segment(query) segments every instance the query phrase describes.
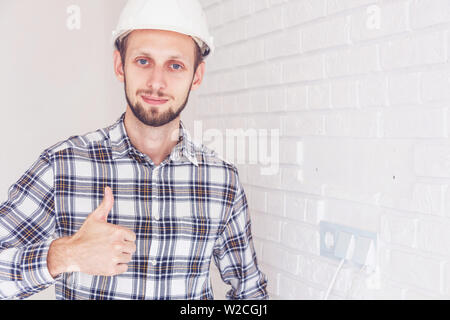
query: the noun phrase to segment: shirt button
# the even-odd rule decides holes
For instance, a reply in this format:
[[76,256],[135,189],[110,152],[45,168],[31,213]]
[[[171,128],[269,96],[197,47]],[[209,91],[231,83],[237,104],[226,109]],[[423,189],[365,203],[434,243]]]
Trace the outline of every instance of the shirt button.
[[150,263],[154,266],[157,264],[157,260],[151,260]]
[[160,218],[159,214],[155,214],[154,217],[155,220],[159,220]]

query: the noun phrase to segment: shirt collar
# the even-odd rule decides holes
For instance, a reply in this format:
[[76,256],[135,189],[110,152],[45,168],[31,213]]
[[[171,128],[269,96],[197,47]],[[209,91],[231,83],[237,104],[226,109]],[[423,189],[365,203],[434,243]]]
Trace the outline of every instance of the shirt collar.
[[[121,158],[129,154],[142,158],[148,158],[148,157],[135,148],[132,144],[126,132],[124,123],[125,113],[123,113],[117,121],[113,125],[109,127],[109,136],[112,155],[113,159]],[[172,150],[169,159],[175,162],[183,162],[183,159],[187,159],[196,166],[198,166],[194,141],[191,140],[191,137],[183,122],[180,120],[179,140],[177,145]]]

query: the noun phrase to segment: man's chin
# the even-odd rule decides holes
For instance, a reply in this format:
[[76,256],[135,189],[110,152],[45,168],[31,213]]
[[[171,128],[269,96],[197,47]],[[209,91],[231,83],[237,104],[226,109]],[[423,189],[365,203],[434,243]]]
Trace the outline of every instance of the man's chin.
[[125,90],[125,94],[128,105],[134,115],[139,121],[148,126],[155,127],[160,127],[165,125],[173,121],[178,118],[186,106],[188,102],[189,96],[189,90],[187,95],[183,104],[178,108],[176,112],[173,111],[173,106],[167,102],[163,104],[159,105],[155,105],[143,103],[138,99],[135,104],[132,104],[127,94],[127,90]]
[[163,113],[160,112],[157,107],[153,106],[149,106],[152,108],[150,109],[140,106],[137,109],[130,107],[133,113],[138,120],[148,126],[156,127],[160,127],[165,125],[171,122],[177,118],[177,115],[170,111],[167,111]]

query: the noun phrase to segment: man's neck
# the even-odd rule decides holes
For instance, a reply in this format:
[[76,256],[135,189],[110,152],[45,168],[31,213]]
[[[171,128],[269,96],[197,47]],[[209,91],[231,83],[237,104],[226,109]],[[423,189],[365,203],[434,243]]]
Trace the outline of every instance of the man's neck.
[[159,127],[152,127],[146,125],[136,118],[130,107],[127,107],[124,123],[127,134],[132,144],[136,149],[150,157],[157,167],[171,152],[178,142],[179,138],[179,133],[180,117],[163,126]]

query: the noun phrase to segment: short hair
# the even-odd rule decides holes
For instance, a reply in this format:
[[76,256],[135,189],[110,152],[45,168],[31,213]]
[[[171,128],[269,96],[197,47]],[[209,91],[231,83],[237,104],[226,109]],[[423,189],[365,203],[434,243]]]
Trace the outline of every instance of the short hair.
[[[123,64],[125,64],[126,53],[128,44],[128,40],[131,33],[131,32],[124,37],[123,38],[119,37],[115,42],[115,48],[119,51],[121,58]],[[204,60],[201,49],[197,43],[197,42],[192,39],[194,41],[195,45],[195,53],[194,70],[194,74],[198,67]]]

